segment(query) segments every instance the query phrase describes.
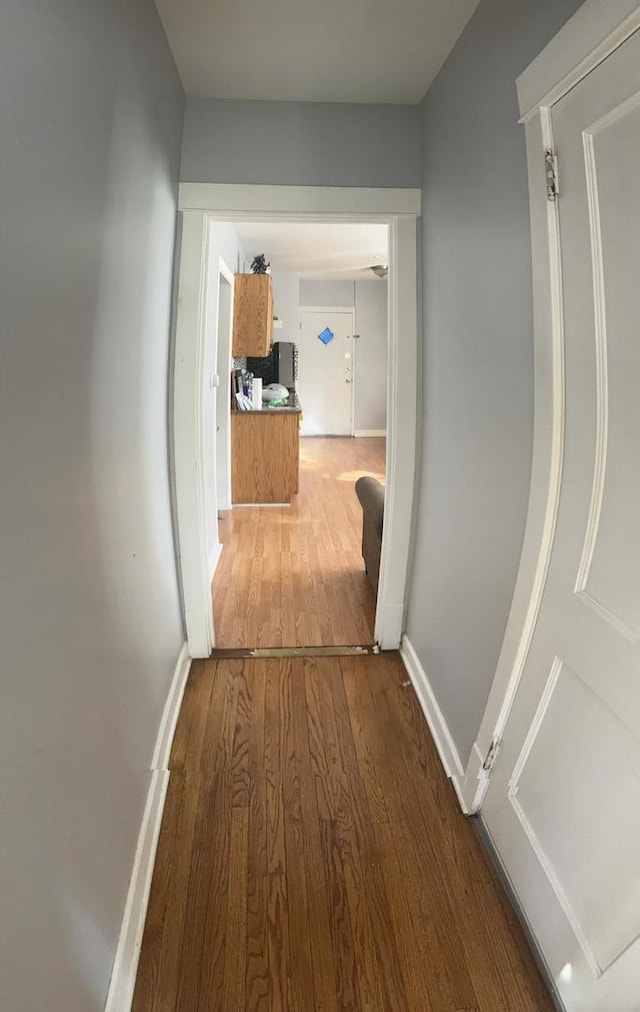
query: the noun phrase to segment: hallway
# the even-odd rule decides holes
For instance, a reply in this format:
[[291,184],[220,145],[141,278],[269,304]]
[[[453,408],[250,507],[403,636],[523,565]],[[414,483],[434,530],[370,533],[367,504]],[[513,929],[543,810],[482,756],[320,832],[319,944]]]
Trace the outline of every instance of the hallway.
[[363,657],[209,661],[193,663],[173,747],[171,772],[133,1005],[135,1012],[228,1012],[393,1009],[399,1012],[542,1012],[553,1009],[520,929],[469,822],[460,813],[398,654]]
[[310,438],[300,439],[300,488],[290,507],[243,507],[223,512],[219,527],[223,549],[212,587],[217,648],[340,645],[373,643],[376,598],[365,572],[361,553],[362,511],[354,490],[356,478],[368,473],[384,481],[385,461],[385,439],[376,437],[354,438]]

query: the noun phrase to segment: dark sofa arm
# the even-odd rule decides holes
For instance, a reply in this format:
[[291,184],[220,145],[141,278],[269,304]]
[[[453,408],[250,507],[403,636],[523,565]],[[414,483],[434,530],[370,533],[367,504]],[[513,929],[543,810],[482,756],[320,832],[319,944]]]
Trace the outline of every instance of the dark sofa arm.
[[363,509],[363,527],[362,552],[366,569],[373,587],[377,591],[379,572],[383,524],[385,487],[376,478],[365,476],[356,481],[355,490]]

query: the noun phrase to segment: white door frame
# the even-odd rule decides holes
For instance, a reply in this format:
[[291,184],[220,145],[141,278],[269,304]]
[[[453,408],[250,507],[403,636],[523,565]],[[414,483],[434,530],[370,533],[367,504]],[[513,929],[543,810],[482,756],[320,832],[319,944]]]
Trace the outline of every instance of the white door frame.
[[[229,510],[232,504],[231,479],[231,394],[229,378],[232,362],[233,297],[234,289],[234,274],[221,256],[218,260],[218,300],[216,322],[216,341],[217,351],[216,368],[218,389],[217,394],[217,421],[220,431],[220,438],[216,440],[218,453],[216,462],[217,492],[217,505],[219,510]],[[223,333],[220,332],[220,306],[221,292],[223,283],[229,287],[229,297],[228,317],[224,322]],[[221,444],[224,448],[223,454],[219,453]]]
[[354,437],[355,429],[355,396],[356,374],[356,343],[353,339],[353,336],[356,324],[355,319],[355,307],[309,306],[299,306],[299,325],[301,329],[302,318],[302,314],[306,312],[323,313],[336,313],[349,315],[351,323],[350,326],[352,343],[351,352],[351,366],[352,374],[350,408],[350,430],[349,435]]
[[[507,626],[489,698],[467,768],[462,776],[453,778],[464,809],[471,813],[480,811],[489,783],[491,759],[497,752],[523,672],[535,630],[555,536],[563,462],[565,413],[564,392],[564,340],[558,204],[546,196],[545,151],[555,152],[551,108],[640,27],[640,5],[637,0],[587,0],[517,81],[519,106],[526,133],[532,242],[535,382],[533,463],[529,503],[520,564]],[[559,200],[562,192],[562,155],[559,153]]]
[[206,500],[202,454],[203,425],[201,401],[209,221],[379,222],[389,225],[387,441],[385,517],[374,639],[385,649],[398,649],[404,624],[416,469],[418,312],[417,307],[417,222],[421,207],[420,189],[381,189],[181,183],[178,204],[183,220],[178,289],[174,400],[174,438],[177,529],[187,640],[191,657],[207,657],[215,645],[210,586],[206,578]]

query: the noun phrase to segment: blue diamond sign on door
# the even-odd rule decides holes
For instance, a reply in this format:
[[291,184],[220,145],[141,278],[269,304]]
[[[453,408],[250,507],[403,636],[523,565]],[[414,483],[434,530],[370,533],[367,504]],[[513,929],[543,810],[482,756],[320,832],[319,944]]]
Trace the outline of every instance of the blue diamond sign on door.
[[335,335],[327,326],[321,333],[317,335],[319,340],[326,346],[334,339]]

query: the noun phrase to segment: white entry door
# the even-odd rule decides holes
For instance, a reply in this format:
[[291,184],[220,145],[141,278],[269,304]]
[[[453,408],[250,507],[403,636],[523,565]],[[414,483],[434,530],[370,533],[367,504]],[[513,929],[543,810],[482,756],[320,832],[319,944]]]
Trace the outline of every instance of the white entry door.
[[353,310],[309,310],[303,309],[300,314],[300,332],[298,346],[298,377],[297,388],[303,412],[301,435],[339,435],[348,436],[353,434],[354,345],[353,334]]
[[507,725],[482,814],[569,1012],[638,1012],[640,1008],[640,33],[636,33],[552,108],[553,131],[559,162],[559,211],[565,355],[565,413],[564,458],[556,534],[538,620],[523,675]]

